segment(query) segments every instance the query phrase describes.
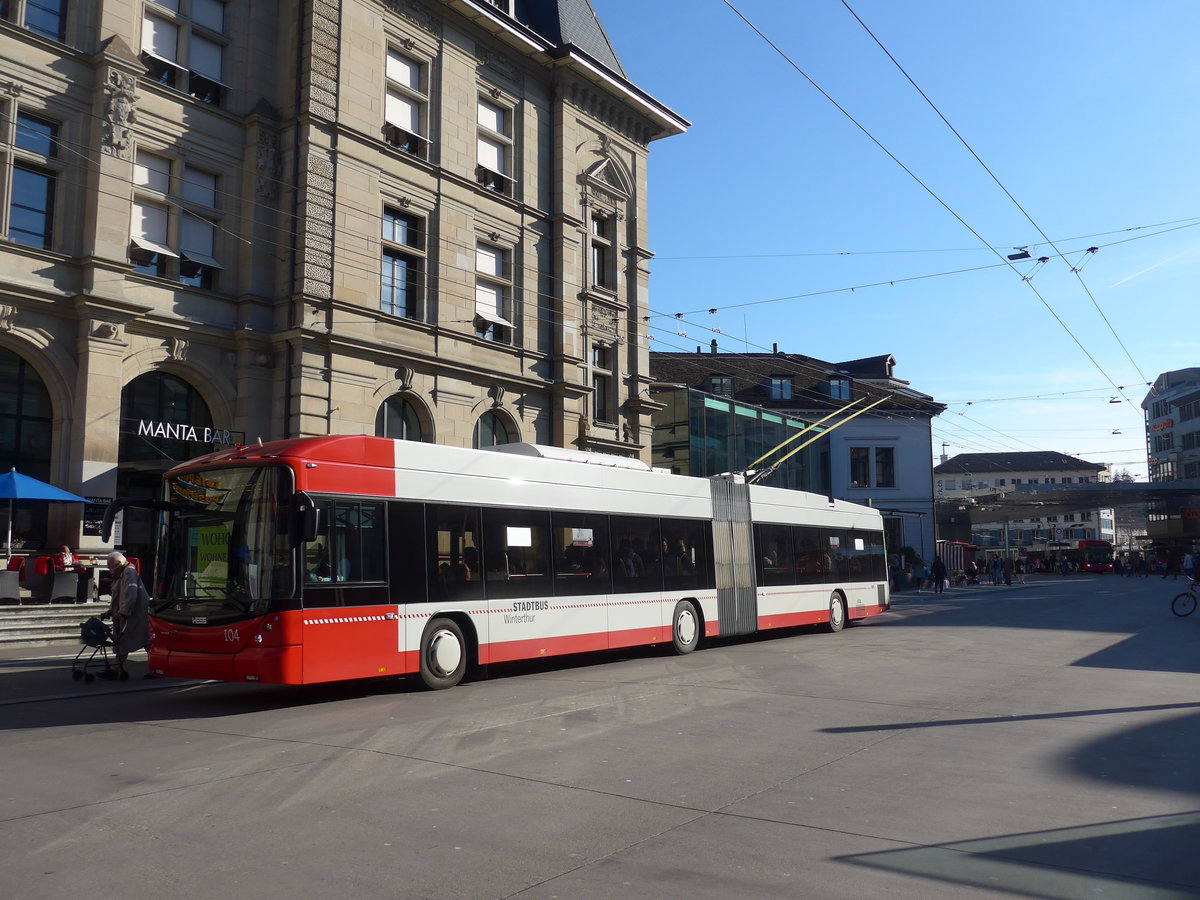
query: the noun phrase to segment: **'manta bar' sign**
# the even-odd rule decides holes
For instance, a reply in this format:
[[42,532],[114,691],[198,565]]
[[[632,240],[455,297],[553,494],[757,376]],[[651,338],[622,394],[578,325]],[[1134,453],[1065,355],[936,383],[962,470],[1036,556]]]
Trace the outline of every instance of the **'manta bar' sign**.
[[170,423],[140,420],[137,432],[138,436],[162,439],[225,445],[233,444],[233,432],[228,429],[219,429],[206,426],[198,427],[185,423]]

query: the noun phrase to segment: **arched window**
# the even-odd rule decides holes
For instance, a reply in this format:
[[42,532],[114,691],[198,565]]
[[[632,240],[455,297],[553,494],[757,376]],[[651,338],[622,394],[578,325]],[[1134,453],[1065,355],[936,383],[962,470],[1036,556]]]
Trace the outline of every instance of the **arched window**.
[[[213,452],[212,427],[213,421],[207,404],[197,391],[183,379],[169,373],[149,372],[134,379],[122,390],[117,497],[150,498],[159,496],[161,475],[175,463]],[[121,544],[127,554],[145,559],[152,557],[158,515],[148,510],[126,508]]]
[[473,435],[473,447],[478,449],[512,442],[511,432],[503,417],[498,413],[490,411],[484,413],[476,423]]
[[52,427],[52,408],[49,394],[40,376],[22,357],[6,349],[0,349],[0,471],[6,472],[14,467],[23,474],[43,480],[50,478],[50,466]]
[[121,412],[120,463],[125,464],[136,462],[168,463],[184,461],[212,451],[212,443],[203,439],[214,423],[207,405],[195,389],[183,379],[168,373],[150,372],[136,378],[122,390]]
[[400,395],[393,395],[385,400],[378,410],[375,426],[376,436],[413,441],[423,441],[424,437],[420,414],[415,404]]
[[[7,472],[14,468],[22,474],[45,481],[51,480],[52,406],[49,393],[37,371],[20,356],[6,349],[0,349],[0,472]],[[11,526],[13,546],[28,548],[45,546],[47,529],[47,503],[18,501],[0,506],[0,546],[8,547],[4,543],[9,526],[9,510],[12,512]]]

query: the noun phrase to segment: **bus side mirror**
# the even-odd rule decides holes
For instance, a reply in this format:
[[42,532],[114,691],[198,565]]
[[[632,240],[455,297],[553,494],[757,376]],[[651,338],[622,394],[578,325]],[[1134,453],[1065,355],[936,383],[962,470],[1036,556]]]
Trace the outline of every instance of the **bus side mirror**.
[[301,508],[301,532],[300,536],[301,542],[308,543],[315,541],[321,533],[321,520],[320,509],[309,499]]

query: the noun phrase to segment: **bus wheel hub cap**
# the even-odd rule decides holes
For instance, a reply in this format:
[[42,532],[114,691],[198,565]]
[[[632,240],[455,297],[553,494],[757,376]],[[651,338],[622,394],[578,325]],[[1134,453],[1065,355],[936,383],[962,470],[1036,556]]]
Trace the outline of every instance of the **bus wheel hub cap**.
[[456,670],[462,658],[462,649],[454,635],[447,632],[442,632],[434,636],[430,648],[430,660],[436,670],[443,674],[448,674]]
[[696,635],[696,623],[694,618],[690,613],[686,612],[680,615],[677,626],[677,633],[680,641],[684,644],[690,644],[694,639]]

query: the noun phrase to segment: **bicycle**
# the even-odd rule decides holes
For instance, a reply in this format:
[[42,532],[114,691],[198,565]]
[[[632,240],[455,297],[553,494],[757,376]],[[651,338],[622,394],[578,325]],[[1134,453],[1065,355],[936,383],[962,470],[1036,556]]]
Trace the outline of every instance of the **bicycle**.
[[1188,591],[1175,596],[1171,603],[1171,610],[1176,616],[1185,617],[1191,614],[1196,610],[1198,603],[1197,589],[1200,585],[1200,581],[1191,578]]

